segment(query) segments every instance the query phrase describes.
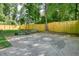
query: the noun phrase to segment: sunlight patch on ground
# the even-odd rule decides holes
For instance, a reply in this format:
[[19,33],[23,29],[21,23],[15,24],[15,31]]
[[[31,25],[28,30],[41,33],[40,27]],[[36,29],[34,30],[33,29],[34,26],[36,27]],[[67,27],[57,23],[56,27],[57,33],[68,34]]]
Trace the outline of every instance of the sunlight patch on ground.
[[37,44],[33,44],[33,46],[36,46],[34,47],[39,46],[38,42]]
[[43,40],[50,41],[52,40],[52,38],[46,37],[44,37]]
[[18,41],[18,43],[21,43],[30,44],[30,41]]

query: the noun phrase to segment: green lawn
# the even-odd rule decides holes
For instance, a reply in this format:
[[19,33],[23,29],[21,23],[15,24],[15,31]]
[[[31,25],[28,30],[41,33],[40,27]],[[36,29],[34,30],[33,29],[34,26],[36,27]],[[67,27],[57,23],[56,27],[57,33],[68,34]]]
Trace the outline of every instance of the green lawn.
[[4,48],[12,46],[11,45],[6,39],[4,34],[1,32],[0,33],[0,48]]
[[3,48],[11,47],[11,43],[9,43],[5,37],[12,36],[14,36],[15,33],[19,31],[20,30],[6,30],[4,31],[0,30],[0,49]]
[[4,48],[11,47],[11,43],[8,42],[6,38],[6,37],[10,36],[14,36],[16,32],[17,33],[23,32],[23,30],[0,30],[0,48]]
[[19,30],[3,30],[5,31],[1,31],[4,36],[13,36],[15,33],[21,31]]
[[0,35],[0,48],[4,48],[12,46],[11,45],[6,39],[4,36]]

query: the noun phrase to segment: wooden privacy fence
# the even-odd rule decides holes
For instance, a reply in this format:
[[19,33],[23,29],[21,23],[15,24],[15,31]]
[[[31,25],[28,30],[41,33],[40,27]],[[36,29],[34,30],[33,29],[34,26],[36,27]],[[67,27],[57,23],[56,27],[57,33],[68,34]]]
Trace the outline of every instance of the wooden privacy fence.
[[49,31],[59,32],[72,33],[79,33],[79,21],[65,21],[63,22],[57,22],[49,23],[48,25]]
[[40,31],[45,31],[45,24],[31,24],[27,25],[0,25],[0,30],[32,30],[32,29]]
[[19,26],[15,25],[0,25],[0,30],[18,30]]
[[33,30],[31,29],[41,31],[45,31],[45,24],[31,24],[27,25],[19,25],[19,29],[24,30]]
[[[48,23],[48,31],[56,32],[60,32],[73,33],[79,33],[79,21],[78,20],[76,21],[68,21],[60,22],[56,22]],[[34,29],[40,31],[45,31],[45,24],[30,24],[28,25],[0,25],[0,30],[20,30],[18,29],[23,30],[30,30]]]

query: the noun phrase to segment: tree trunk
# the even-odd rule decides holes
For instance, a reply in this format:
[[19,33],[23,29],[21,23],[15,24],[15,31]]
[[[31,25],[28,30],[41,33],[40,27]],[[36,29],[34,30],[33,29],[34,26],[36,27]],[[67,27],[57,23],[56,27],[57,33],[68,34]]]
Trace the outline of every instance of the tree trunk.
[[46,31],[48,31],[48,27],[47,18],[47,4],[45,2],[45,25]]
[[76,2],[75,7],[76,5],[75,12],[75,20],[79,19],[78,18],[78,4]]

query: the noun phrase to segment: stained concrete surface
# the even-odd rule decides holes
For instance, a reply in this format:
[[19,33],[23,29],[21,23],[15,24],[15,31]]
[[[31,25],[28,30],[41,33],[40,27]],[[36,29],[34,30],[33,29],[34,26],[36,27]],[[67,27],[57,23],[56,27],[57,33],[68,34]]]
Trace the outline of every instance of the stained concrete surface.
[[12,47],[3,49],[0,49],[0,56],[79,56],[79,37],[72,37],[68,35],[61,35],[57,34],[43,33],[34,33],[36,34],[24,35],[15,36],[8,38],[9,41],[12,45]]

